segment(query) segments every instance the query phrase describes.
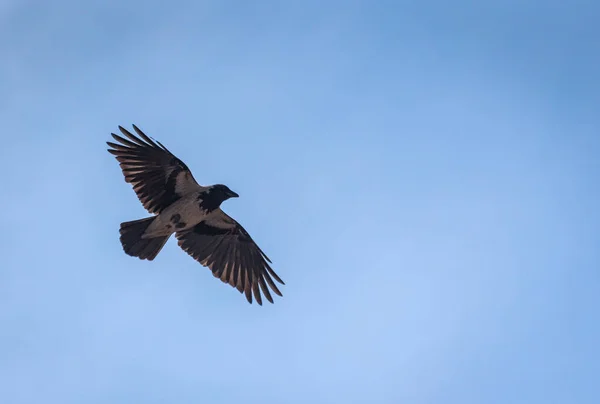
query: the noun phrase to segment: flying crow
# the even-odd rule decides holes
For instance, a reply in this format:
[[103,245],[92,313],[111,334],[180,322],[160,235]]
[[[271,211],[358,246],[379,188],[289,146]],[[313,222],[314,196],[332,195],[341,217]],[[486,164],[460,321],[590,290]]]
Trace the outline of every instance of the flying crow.
[[137,137],[119,125],[124,137],[111,133],[112,137],[119,143],[107,142],[110,147],[109,152],[114,155],[119,163],[126,182],[130,183],[139,200],[152,216],[142,219],[120,223],[120,240],[125,254],[152,261],[161,250],[173,232],[180,247],[202,265],[208,267],[217,278],[244,293],[248,302],[252,304],[252,293],[258,305],[262,305],[260,289],[268,301],[274,303],[267,285],[278,295],[283,296],[272,279],[285,284],[269,265],[270,260],[241,225],[219,208],[226,199],[240,196],[224,185],[201,186],[197,183],[188,167],[159,142],[149,137],[133,124]]

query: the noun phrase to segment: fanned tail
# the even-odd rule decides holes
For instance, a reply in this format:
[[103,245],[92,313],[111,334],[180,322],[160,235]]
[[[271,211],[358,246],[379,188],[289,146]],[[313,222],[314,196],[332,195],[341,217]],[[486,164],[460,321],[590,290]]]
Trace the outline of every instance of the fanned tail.
[[142,238],[142,236],[148,227],[156,217],[154,216],[147,218],[121,223],[120,228],[120,239],[124,252],[129,255],[140,258],[140,259],[153,260],[161,250],[171,235],[149,238]]

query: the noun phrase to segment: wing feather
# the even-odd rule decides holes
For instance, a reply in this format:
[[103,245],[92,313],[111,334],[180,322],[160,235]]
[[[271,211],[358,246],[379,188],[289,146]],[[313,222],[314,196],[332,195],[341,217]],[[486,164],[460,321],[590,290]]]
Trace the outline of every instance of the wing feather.
[[269,265],[269,259],[240,224],[218,208],[209,218],[189,230],[177,232],[178,245],[192,257],[203,265],[209,268],[215,277],[237,289],[240,293],[244,293],[249,303],[254,300],[261,306],[263,295],[269,302],[274,303],[271,291],[277,295],[282,296],[281,292],[274,283],[273,278],[282,285],[286,285]]
[[159,213],[167,207],[188,193],[204,189],[196,181],[186,164],[174,155],[160,143],[154,141],[140,130],[137,126],[133,125],[134,130],[139,137],[136,136],[123,127],[119,126],[122,136],[112,133],[112,138],[119,143],[105,142],[112,148],[107,151],[115,156],[121,168],[125,181],[131,185],[139,200],[150,213]]

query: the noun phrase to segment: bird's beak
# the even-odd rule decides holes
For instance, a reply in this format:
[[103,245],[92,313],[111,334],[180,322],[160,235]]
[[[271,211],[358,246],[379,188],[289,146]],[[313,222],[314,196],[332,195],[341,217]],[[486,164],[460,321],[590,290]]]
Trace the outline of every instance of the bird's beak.
[[230,191],[229,196],[231,198],[236,198],[240,196],[235,192],[233,191]]

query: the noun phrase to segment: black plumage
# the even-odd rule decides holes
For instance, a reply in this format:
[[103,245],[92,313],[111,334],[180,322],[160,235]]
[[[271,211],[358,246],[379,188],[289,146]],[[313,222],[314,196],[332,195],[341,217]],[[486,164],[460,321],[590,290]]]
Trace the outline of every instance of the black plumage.
[[212,270],[214,276],[229,284],[245,294],[250,302],[252,291],[257,301],[261,305],[259,285],[268,301],[273,302],[267,284],[277,294],[281,296],[281,293],[273,281],[272,277],[283,284],[283,282],[270,266],[271,261],[258,246],[242,226],[224,212],[220,210],[214,215],[195,225],[191,231],[175,233],[179,246],[195,259]]
[[197,183],[188,167],[159,142],[149,137],[133,124],[137,137],[119,125],[120,130],[124,137],[113,133],[112,137],[119,143],[106,142],[112,148],[107,150],[117,158],[126,182],[131,184],[138,198],[146,210],[155,216],[122,223],[120,229],[120,240],[126,254],[142,259],[153,260],[163,247],[170,236],[174,233],[180,247],[194,259],[210,269],[215,277],[244,293],[249,303],[254,299],[262,306],[261,292],[268,301],[274,303],[270,291],[282,296],[273,279],[283,285],[284,283],[271,267],[271,261],[241,225],[222,210],[220,206],[227,199],[239,196],[224,185],[201,186]]

